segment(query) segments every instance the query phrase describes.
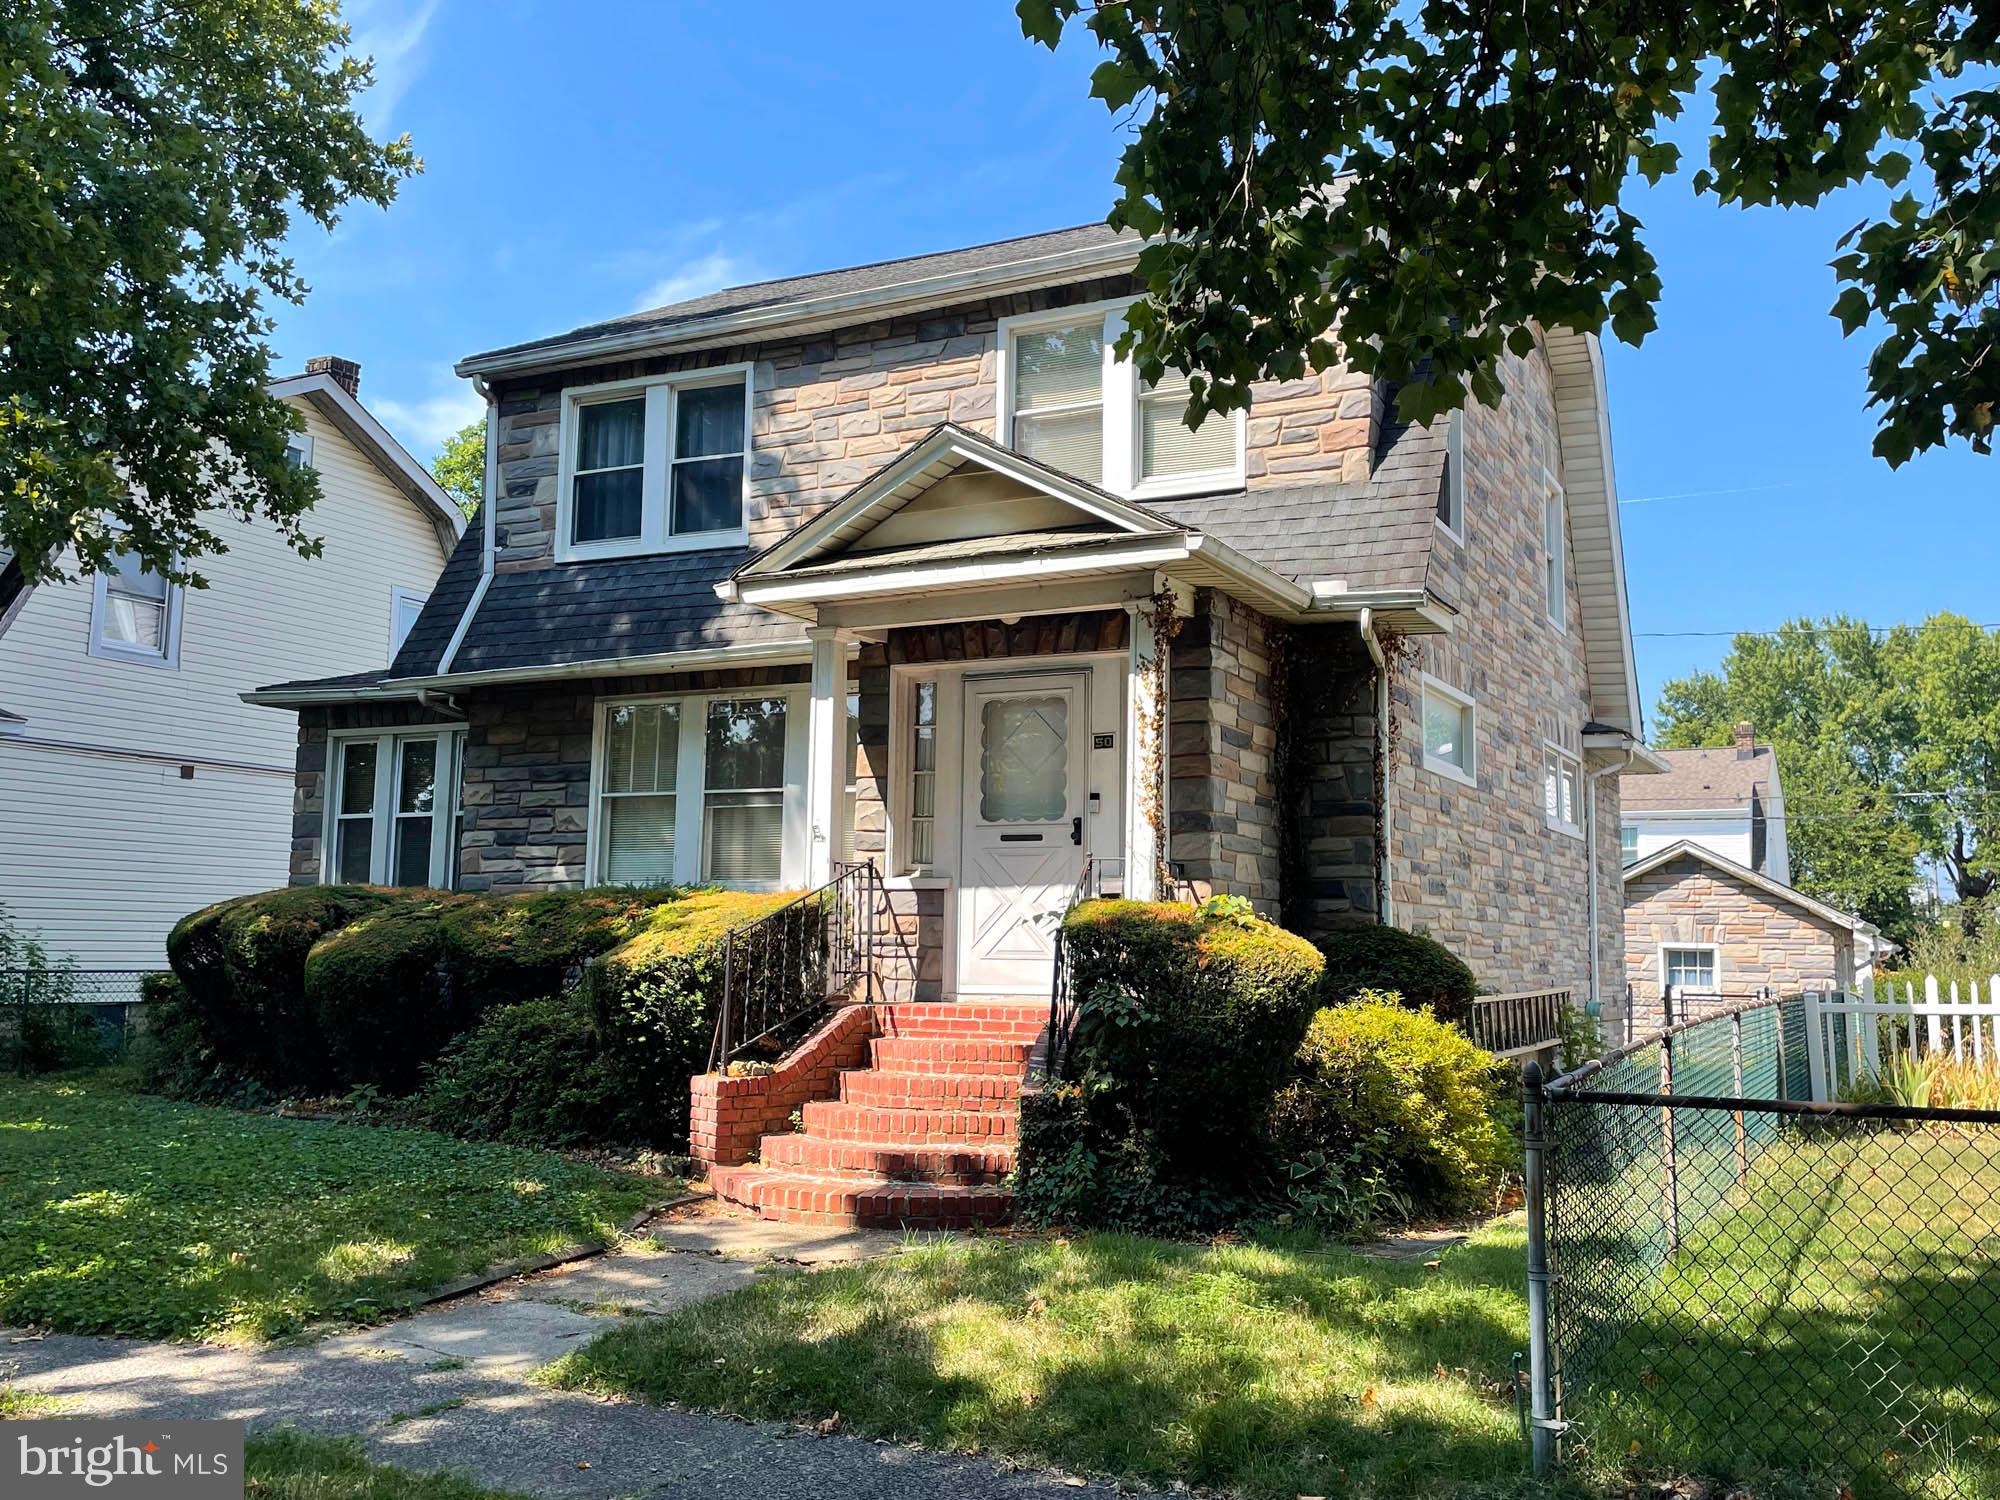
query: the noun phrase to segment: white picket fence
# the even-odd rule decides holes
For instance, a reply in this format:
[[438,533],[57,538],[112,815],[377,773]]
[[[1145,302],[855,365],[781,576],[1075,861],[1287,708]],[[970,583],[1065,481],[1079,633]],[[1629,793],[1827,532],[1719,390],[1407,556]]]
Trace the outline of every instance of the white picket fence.
[[1901,997],[1889,985],[1869,995],[1838,992],[1805,995],[1805,1016],[1813,1098],[1817,1103],[1835,1099],[1858,1078],[1879,1079],[1885,1040],[1891,1052],[1921,1055],[1949,1053],[1955,1061],[2000,1064],[2000,975],[1991,976],[1984,984],[1969,982],[1963,994],[1956,980],[1942,986],[1934,975],[1926,978],[1922,991],[1906,981]]

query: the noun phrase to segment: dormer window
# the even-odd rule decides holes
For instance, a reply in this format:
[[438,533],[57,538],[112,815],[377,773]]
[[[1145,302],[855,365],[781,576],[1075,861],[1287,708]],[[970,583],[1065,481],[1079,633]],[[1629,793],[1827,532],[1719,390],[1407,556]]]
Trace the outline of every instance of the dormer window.
[[748,463],[750,389],[747,365],[568,390],[564,394],[557,520],[560,557],[567,560],[743,545],[748,539],[744,521]]
[[1053,468],[1117,494],[1137,499],[1233,489],[1244,484],[1243,413],[1213,414],[1193,431],[1183,421],[1189,394],[1188,378],[1170,370],[1153,386],[1139,381],[1135,367],[1115,355],[1129,301],[1006,318],[1000,326],[1000,441]]

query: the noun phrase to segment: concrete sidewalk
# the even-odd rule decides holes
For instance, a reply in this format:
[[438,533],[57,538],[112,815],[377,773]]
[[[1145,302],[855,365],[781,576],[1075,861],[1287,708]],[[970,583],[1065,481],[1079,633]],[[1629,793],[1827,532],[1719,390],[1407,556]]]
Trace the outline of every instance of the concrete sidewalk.
[[305,1344],[251,1351],[66,1335],[0,1334],[0,1375],[11,1371],[18,1387],[68,1399],[71,1415],[245,1418],[257,1429],[286,1424],[321,1433],[362,1435],[372,1457],[416,1471],[458,1469],[486,1485],[553,1500],[673,1497],[963,1497],[967,1500],[1077,1491],[1074,1479],[899,1446],[544,1389],[526,1382],[528,1372],[588,1342],[618,1317],[652,1315],[733,1290],[760,1276],[897,1252],[901,1235],[773,1224],[702,1209],[677,1213],[632,1247],[487,1290],[383,1326]]

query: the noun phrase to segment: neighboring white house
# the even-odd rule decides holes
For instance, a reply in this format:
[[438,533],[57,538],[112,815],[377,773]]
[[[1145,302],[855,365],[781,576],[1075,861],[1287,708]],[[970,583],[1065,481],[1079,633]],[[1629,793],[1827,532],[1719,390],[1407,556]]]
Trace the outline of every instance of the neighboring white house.
[[1668,767],[1667,773],[1632,781],[1623,788],[1621,835],[1623,863],[1629,866],[1685,841],[1786,886],[1792,883],[1784,800],[1775,753],[1769,746],[1756,744],[1753,726],[1746,722],[1735,725],[1734,744],[1728,747],[1664,750],[1656,752]]
[[323,497],[306,519],[307,532],[324,540],[321,556],[303,559],[268,521],[211,520],[230,550],[200,562],[207,589],[187,591],[133,565],[72,584],[25,586],[18,562],[0,551],[0,907],[13,925],[88,969],[156,968],[163,964],[163,938],[177,918],[214,900],[287,883],[296,737],[291,721],[240,701],[243,690],[278,679],[381,670],[414,620],[463,527],[449,496],[357,400],[358,366],[320,358],[271,388],[307,419],[293,454],[319,472]]

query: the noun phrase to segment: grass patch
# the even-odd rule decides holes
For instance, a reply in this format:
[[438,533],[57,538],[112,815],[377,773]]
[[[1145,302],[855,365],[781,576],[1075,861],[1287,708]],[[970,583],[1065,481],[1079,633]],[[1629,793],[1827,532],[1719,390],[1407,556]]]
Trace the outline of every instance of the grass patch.
[[[1688,1201],[1741,1203],[1690,1234],[1675,1261],[1653,1276],[1615,1236],[1578,1246],[1607,1272],[1581,1279],[1570,1300],[1580,1337],[1564,1364],[1572,1418],[1585,1444],[1578,1461],[1607,1478],[1692,1472],[1769,1497],[1824,1496],[1848,1486],[1856,1497],[2000,1495],[2000,1367],[1991,1354],[2000,1319],[2000,1130],[1816,1128],[1786,1131],[1763,1150],[1739,1191],[1727,1150],[1687,1153],[1712,1169]],[[1618,1306],[1623,1289],[1636,1284],[1637,1302]]]
[[662,1190],[655,1185],[534,1151],[458,1140],[426,1131],[282,1119],[173,1102],[135,1093],[109,1074],[0,1082],[0,1319],[73,1332],[248,1341],[288,1335],[322,1319],[363,1324],[404,1308],[428,1288],[507,1260],[615,1236],[619,1225]]
[[0,1382],[0,1421],[49,1418],[62,1415],[71,1404],[63,1398],[20,1389],[10,1381]]
[[367,1461],[359,1439],[322,1437],[291,1431],[281,1431],[247,1439],[245,1500],[516,1500],[510,1493],[486,1489],[457,1474],[420,1474]]
[[1176,1478],[1264,1497],[1334,1494],[1405,1497],[1517,1494],[1532,1490],[1516,1422],[1510,1359],[1525,1339],[1524,1231],[1502,1224],[1445,1255],[1437,1269],[1381,1261],[1304,1240],[1204,1248],[1107,1233],[1063,1241],[975,1241],[915,1249],[893,1259],[759,1281],[725,1298],[615,1329],[541,1374],[558,1387],[639,1396],[770,1419],[818,1419],[839,1411],[849,1430],[1164,1485]]

